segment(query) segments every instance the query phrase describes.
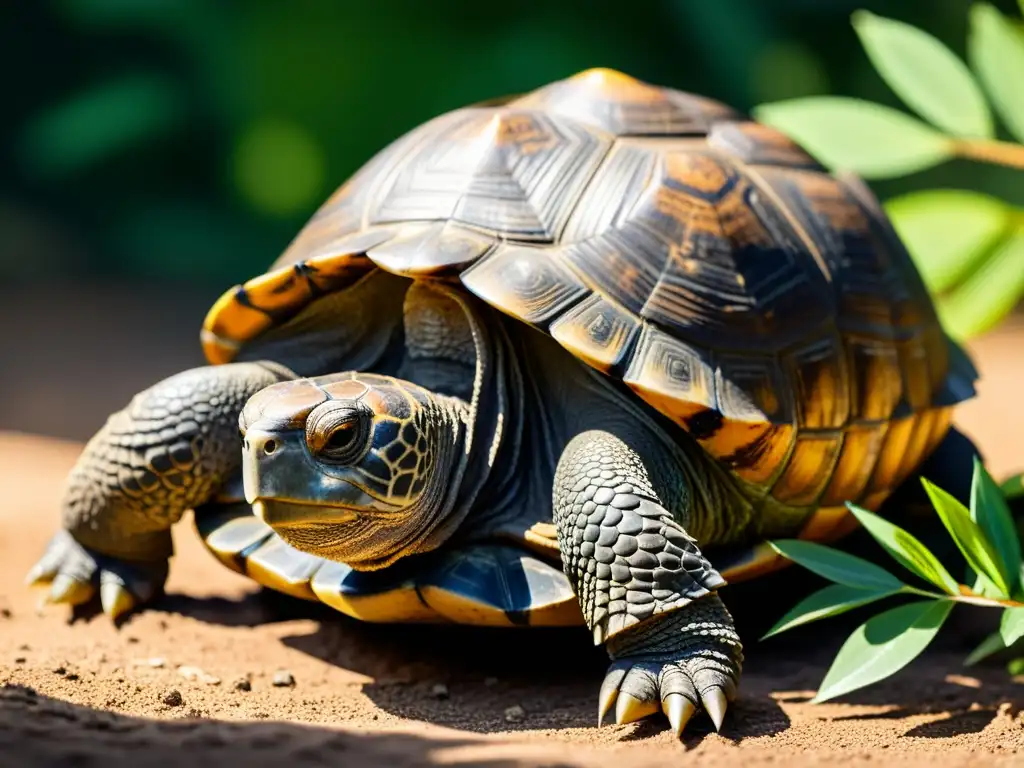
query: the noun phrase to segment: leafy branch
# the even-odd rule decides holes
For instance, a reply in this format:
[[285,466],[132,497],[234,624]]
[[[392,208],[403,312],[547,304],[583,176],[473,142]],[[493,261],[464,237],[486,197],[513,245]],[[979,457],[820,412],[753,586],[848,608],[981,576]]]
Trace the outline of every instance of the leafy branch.
[[936,512],[975,576],[971,587],[957,582],[936,556],[908,531],[855,504],[846,505],[859,522],[895,561],[926,584],[926,588],[909,584],[880,566],[856,556],[820,544],[799,540],[776,540],[770,544],[780,554],[834,583],[803,599],[777,622],[764,638],[818,620],[837,615],[889,597],[907,595],[923,598],[882,612],[858,627],[843,645],[821,685],[814,702],[823,702],[884,679],[906,666],[929,645],[957,603],[997,608],[1003,611],[1000,630],[984,640],[965,660],[970,665],[1013,644],[1024,635],[1024,596],[1021,543],[1006,499],[1024,493],[1021,476],[1012,477],[1000,488],[976,458],[969,509],[950,494],[923,478],[922,482]]
[[[1024,63],[1024,27],[985,2],[977,2],[970,10],[966,63],[933,36],[915,26],[860,10],[854,13],[851,21],[868,57],[886,84],[919,119],[899,110],[865,100],[838,96],[805,97],[761,106],[753,111],[757,119],[787,133],[830,168],[852,171],[868,179],[892,178],[920,171],[957,158],[1024,170]],[[929,190],[904,194],[886,202],[886,210],[932,292],[947,330],[961,340],[979,334],[999,323],[1024,296],[1024,211],[997,197],[969,190]],[[994,112],[1015,142],[996,138]]]

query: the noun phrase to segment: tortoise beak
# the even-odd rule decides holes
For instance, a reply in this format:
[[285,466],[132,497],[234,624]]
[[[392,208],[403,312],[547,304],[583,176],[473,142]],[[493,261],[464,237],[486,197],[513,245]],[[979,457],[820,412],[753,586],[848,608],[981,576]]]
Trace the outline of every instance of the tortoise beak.
[[243,444],[243,485],[246,501],[250,504],[255,504],[271,490],[266,482],[272,475],[272,464],[277,463],[273,457],[276,452],[279,456],[289,449],[285,447],[286,441],[277,433],[248,428]]
[[350,522],[358,517],[361,510],[392,511],[392,506],[371,497],[356,485],[341,477],[325,474],[306,448],[304,430],[266,428],[257,423],[246,430],[243,446],[243,465],[242,472],[245,497],[257,516],[272,527],[313,523],[337,523]]

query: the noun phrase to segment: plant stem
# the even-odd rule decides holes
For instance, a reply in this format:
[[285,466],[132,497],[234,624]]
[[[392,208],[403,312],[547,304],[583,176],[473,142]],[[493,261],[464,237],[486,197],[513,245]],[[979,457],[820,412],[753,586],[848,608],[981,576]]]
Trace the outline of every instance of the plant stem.
[[976,595],[952,595],[944,593],[939,593],[921,589],[905,584],[901,591],[905,593],[915,594],[933,599],[944,599],[967,604],[979,605],[989,607],[1024,607],[1024,604],[1013,600],[1005,600],[993,598],[988,598]]
[[1015,143],[992,140],[974,140],[954,139],[952,143],[954,152],[958,157],[1015,168],[1024,169],[1024,146]]

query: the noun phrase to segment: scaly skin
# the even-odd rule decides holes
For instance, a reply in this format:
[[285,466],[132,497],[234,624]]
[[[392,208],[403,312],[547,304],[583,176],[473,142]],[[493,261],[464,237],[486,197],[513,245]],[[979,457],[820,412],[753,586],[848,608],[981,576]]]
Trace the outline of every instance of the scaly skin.
[[648,461],[619,437],[603,431],[589,431],[575,437],[564,450],[555,476],[554,511],[564,569],[578,595],[585,620],[597,643],[604,643],[613,661],[600,694],[599,720],[615,705],[617,722],[629,722],[663,709],[678,735],[699,706],[705,709],[719,728],[728,702],[735,694],[743,658],[741,644],[730,616],[714,590],[724,583],[677,518],[685,516],[685,510],[668,511],[661,503],[648,475]]
[[265,387],[295,375],[274,363],[240,363],[229,365],[199,368],[179,373],[138,394],[125,409],[114,414],[87,445],[69,476],[62,506],[62,527],[27,578],[30,583],[51,583],[48,601],[78,604],[88,601],[99,585],[104,610],[114,618],[161,591],[167,572],[167,562],[172,552],[170,529],[186,510],[212,500],[225,482],[239,471],[241,460],[238,415],[249,397]]

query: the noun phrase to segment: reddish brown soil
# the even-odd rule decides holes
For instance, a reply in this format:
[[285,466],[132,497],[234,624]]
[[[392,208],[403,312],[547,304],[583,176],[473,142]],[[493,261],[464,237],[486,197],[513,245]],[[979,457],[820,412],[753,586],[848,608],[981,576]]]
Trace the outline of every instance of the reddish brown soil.
[[[959,665],[967,647],[951,638],[892,680],[833,703],[815,706],[807,703],[844,636],[823,628],[762,644],[751,638],[742,693],[719,736],[698,720],[681,746],[659,721],[595,729],[596,694],[605,662],[580,632],[528,633],[365,626],[308,606],[258,595],[252,584],[220,567],[197,543],[187,522],[180,525],[167,598],[115,629],[101,615],[70,620],[65,608],[35,609],[37,596],[21,585],[22,576],[40,552],[55,523],[61,482],[81,445],[9,432],[0,435],[0,682],[0,765],[268,766],[473,764],[504,765],[799,765],[879,763],[965,765],[1024,764],[1023,683],[1010,679],[998,664],[967,670]],[[985,380],[978,400],[961,410],[959,424],[980,442],[996,475],[1024,467],[1024,408],[1007,406],[1019,400],[1024,374],[1024,324],[981,339],[974,347]],[[178,667],[196,666],[220,683],[185,679]],[[272,678],[279,668],[292,672],[295,687],[273,687]],[[522,719],[509,721],[504,712],[514,705],[522,708]],[[251,691],[235,689],[240,679],[250,680]],[[446,699],[433,692],[437,684],[448,686]],[[781,599],[779,614],[793,601]]]

